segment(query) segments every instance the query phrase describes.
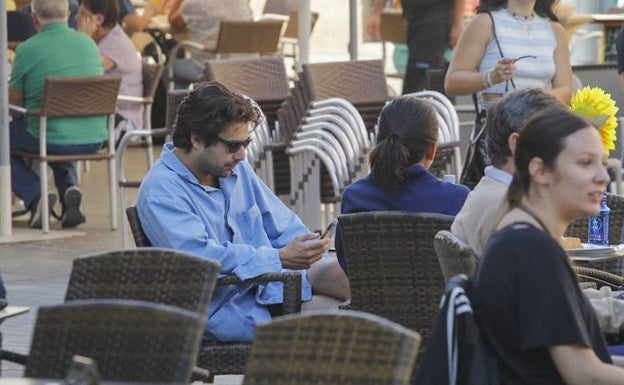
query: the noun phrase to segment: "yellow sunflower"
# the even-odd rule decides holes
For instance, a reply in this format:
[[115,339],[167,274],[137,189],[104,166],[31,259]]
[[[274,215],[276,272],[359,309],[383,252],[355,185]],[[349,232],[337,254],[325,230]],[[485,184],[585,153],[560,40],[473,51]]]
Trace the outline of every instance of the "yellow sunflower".
[[587,86],[582,89],[577,91],[572,100],[571,105],[571,109],[589,120],[599,129],[604,147],[607,154],[615,148],[617,120],[615,116],[618,110],[610,94],[606,94],[601,88]]

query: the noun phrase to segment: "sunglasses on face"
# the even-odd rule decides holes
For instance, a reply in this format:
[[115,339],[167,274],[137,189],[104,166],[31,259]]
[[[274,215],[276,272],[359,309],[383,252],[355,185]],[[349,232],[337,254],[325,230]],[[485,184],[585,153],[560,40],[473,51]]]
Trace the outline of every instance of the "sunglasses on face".
[[253,139],[251,137],[243,141],[233,140],[226,140],[218,136],[216,136],[216,140],[221,143],[222,143],[227,146],[230,153],[234,153],[238,152],[241,148],[242,147],[247,148]]

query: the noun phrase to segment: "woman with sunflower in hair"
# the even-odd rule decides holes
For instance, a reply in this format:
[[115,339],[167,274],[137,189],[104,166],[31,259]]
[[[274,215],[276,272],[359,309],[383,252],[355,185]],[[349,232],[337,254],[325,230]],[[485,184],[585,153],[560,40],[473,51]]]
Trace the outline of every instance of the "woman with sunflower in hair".
[[601,198],[609,181],[606,169],[607,152],[600,134],[592,123],[575,112],[562,108],[550,108],[532,117],[519,136],[514,157],[516,171],[507,196],[510,210],[499,223],[498,230],[490,237],[475,273],[472,297],[475,313],[487,343],[497,358],[501,384],[542,384],[549,385],[624,384],[624,369],[614,366],[593,308],[581,291],[569,259],[559,243],[569,224],[577,218],[598,214]]

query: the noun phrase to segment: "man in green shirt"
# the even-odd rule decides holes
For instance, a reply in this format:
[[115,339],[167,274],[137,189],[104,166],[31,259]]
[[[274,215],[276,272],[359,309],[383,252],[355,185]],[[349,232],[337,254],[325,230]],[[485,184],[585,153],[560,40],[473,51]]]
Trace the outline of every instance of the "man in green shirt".
[[[69,13],[68,0],[32,0],[32,16],[38,33],[17,47],[9,87],[9,100],[11,104],[25,107],[29,109],[38,109],[41,104],[45,77],[50,76],[103,75],[103,63],[97,47],[93,40],[88,36],[69,28],[67,18]],[[48,119],[47,128],[47,150],[49,154],[66,154],[96,152],[107,138],[105,116],[82,118],[56,118]],[[81,194],[78,188],[78,178],[74,162],[50,164],[63,209],[61,219],[63,227],[74,227],[86,220],[80,210]],[[11,180],[14,193],[23,200],[31,215],[29,225],[33,228],[41,228],[40,195],[40,178],[21,157],[11,157]],[[13,116],[13,120],[10,125],[10,145],[13,150],[39,152],[39,124],[38,117]],[[56,196],[51,193],[48,198],[51,208],[56,201]]]

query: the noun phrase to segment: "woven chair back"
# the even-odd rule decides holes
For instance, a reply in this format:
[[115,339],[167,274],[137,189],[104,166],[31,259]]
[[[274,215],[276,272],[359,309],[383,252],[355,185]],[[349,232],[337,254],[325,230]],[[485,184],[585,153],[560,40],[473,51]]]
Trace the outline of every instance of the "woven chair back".
[[211,60],[207,62],[204,72],[204,77],[208,80],[216,80],[223,84],[227,87],[240,93],[249,96],[261,105],[265,102],[272,101],[284,101],[290,94],[288,79],[283,57],[262,57],[260,58],[253,58],[218,60]]
[[69,302],[61,305],[39,308],[29,356],[25,370],[25,377],[53,379],[65,378],[73,356],[77,354],[94,359],[103,380],[112,381],[177,383],[188,383],[196,360],[198,348],[204,324],[204,315],[175,307],[139,301],[115,300],[89,300]]
[[354,310],[360,310],[376,314],[419,332],[423,339],[421,347],[425,348],[438,313],[440,298],[444,291],[445,283],[433,245],[435,234],[441,230],[448,230],[454,217],[446,215],[427,213],[409,213],[393,211],[382,211],[339,215],[339,221],[344,255],[347,266],[351,290],[351,305]]
[[383,60],[358,60],[350,61],[319,63],[310,63],[302,65],[301,81],[309,93],[311,101],[337,97],[343,98],[355,105],[371,105],[378,106],[380,110],[383,105],[389,98],[383,63]]
[[[295,8],[290,11],[289,15],[288,22],[284,30],[283,37],[289,39],[298,39],[299,34],[298,33],[298,28],[299,14],[298,9]],[[310,12],[310,33],[313,30],[319,15],[319,12]]]
[[477,263],[477,258],[471,248],[465,242],[449,231],[443,230],[438,232],[435,236],[433,245],[439,262],[442,273],[446,282],[455,275],[462,274],[469,276],[473,273]]
[[153,103],[153,99],[158,85],[161,79],[162,74],[164,69],[164,64],[144,60],[142,63],[143,94],[143,97],[149,99],[149,103]]
[[117,97],[121,80],[121,75],[107,75],[103,76],[76,76],[46,77],[44,85],[44,90],[40,112],[42,116],[51,117],[64,117],[114,114],[117,107]]
[[308,385],[325,383],[330,384],[357,385],[361,384],[374,385],[407,385],[417,355],[420,338],[417,333],[393,322],[372,314],[354,311],[343,310],[305,313],[301,315],[278,317],[272,322],[257,327],[243,381],[243,385],[285,385],[289,384]]
[[406,23],[400,10],[388,10],[383,10],[380,16],[380,28],[379,32],[381,40],[387,42],[406,44]]
[[143,229],[139,218],[138,213],[136,206],[129,206],[126,210],[127,217],[135,243],[137,247],[148,247],[152,246],[148,238]]
[[150,247],[102,252],[74,259],[65,300],[114,298],[140,300],[172,305],[203,314],[207,313],[220,269],[220,263],[176,250]]
[[272,55],[279,51],[279,40],[284,22],[280,20],[266,20],[258,21],[236,20],[221,20],[217,45],[217,54],[245,53],[255,53],[265,55]]

